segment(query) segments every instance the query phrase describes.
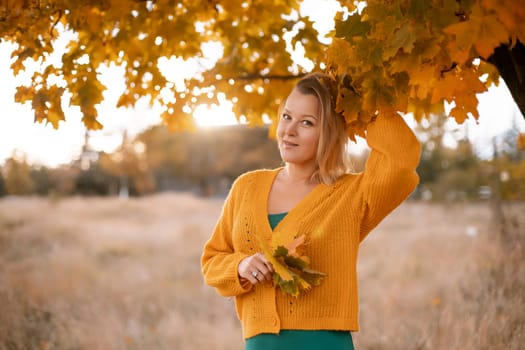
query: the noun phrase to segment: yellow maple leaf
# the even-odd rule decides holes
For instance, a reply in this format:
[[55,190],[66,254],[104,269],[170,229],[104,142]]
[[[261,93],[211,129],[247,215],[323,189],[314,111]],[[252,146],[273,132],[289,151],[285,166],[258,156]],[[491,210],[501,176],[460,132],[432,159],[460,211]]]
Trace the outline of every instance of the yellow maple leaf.
[[480,81],[480,75],[484,73],[482,71],[478,71],[474,69],[462,69],[461,72],[461,76],[462,84],[456,88],[458,89],[456,90],[467,91],[470,93],[481,93],[487,91],[487,86]]
[[58,129],[60,121],[65,121],[65,116],[63,110],[61,106],[61,101],[62,95],[64,91],[64,88],[60,88],[55,85],[49,88],[49,105],[47,113],[47,122],[51,123],[54,129]]
[[477,109],[478,104],[478,100],[476,95],[473,93],[469,93],[468,91],[464,93],[456,95],[455,101],[457,106],[461,106],[461,108],[472,115],[475,119],[479,119],[479,113]]
[[262,251],[266,258],[272,265],[274,270],[274,274],[278,274],[283,281],[293,281],[293,277],[289,270],[278,260],[274,257],[274,253],[272,249],[261,237],[257,237]]
[[411,53],[413,48],[416,40],[416,36],[412,27],[411,24],[407,23],[397,30],[394,35],[391,41],[388,41],[386,45],[383,50],[382,56],[383,60],[387,60],[397,54],[401,50],[405,53]]
[[514,41],[517,39],[525,43],[525,4],[523,1],[503,0],[482,0],[481,2],[483,7],[489,12],[489,11],[495,14],[498,19],[508,31],[510,37]]
[[82,122],[83,122],[86,127],[87,128],[91,130],[99,130],[103,128],[103,124],[100,123],[97,119],[98,112],[97,111],[94,106],[86,105],[81,105],[80,107],[83,114]]
[[419,55],[411,54],[407,54],[401,53],[396,56],[395,59],[391,60],[390,65],[390,73],[396,73],[400,72],[409,71],[415,68],[415,67],[419,67],[421,63],[421,59]]
[[485,14],[478,5],[473,7],[473,12],[468,20],[450,25],[443,31],[454,36],[456,41],[451,42],[449,47],[451,50],[451,57],[460,63],[464,63],[470,58],[475,58],[471,56],[471,49],[474,48],[478,55],[486,59],[493,53],[494,49],[501,44],[509,41],[510,35],[505,27],[494,14]]
[[342,113],[344,117],[347,124],[353,121],[357,120],[359,113],[361,109],[361,98],[357,94],[346,88],[341,88],[336,99],[336,105],[335,109],[337,113]]
[[458,81],[457,76],[453,74],[444,74],[441,78],[436,81],[433,87],[430,102],[435,103],[442,101],[444,99],[450,102],[451,101],[451,97],[456,88]]
[[488,15],[481,17],[479,25],[479,38],[474,44],[475,49],[480,55],[482,57],[486,59],[491,55],[496,47],[500,46],[501,43],[505,43],[509,41],[510,36],[508,32],[501,22],[499,21],[495,15]]
[[[349,42],[343,39],[337,38],[333,38],[332,43],[327,50],[327,62],[329,66],[338,70],[351,65],[352,59],[355,55],[354,50]],[[342,70],[337,72],[341,74],[341,75],[347,73],[343,70]]]
[[455,119],[458,124],[462,124],[467,118],[468,120],[468,113],[464,108],[458,107],[457,106],[452,109],[451,108],[450,115]]
[[16,88],[15,101],[15,102],[20,103],[24,103],[28,101],[32,101],[35,91],[33,87],[19,86]]

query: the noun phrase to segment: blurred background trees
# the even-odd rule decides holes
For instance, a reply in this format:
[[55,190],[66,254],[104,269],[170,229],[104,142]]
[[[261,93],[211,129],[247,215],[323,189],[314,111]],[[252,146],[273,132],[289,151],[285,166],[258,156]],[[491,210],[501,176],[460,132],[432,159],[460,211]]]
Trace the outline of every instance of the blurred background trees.
[[129,195],[138,196],[160,191],[190,191],[206,196],[225,193],[234,179],[242,173],[254,169],[280,166],[281,161],[275,140],[268,138],[268,127],[252,128],[246,125],[235,125],[199,130],[192,132],[172,133],[162,126],[153,126],[132,139],[124,136],[121,146],[112,153],[97,152],[87,149],[73,163],[54,168],[29,166],[22,157],[13,155],[6,163],[1,172],[0,194],[17,195],[35,194],[40,195],[71,195],[75,194],[90,195],[119,195],[124,198]]
[[[0,195],[75,195],[102,195],[139,196],[162,191],[190,191],[202,196],[225,195],[232,181],[243,172],[255,169],[277,167],[281,162],[275,140],[268,138],[268,128],[251,128],[247,124],[200,129],[194,132],[172,133],[162,126],[153,126],[132,139],[124,137],[121,146],[112,153],[96,152],[88,149],[74,162],[57,168],[33,167],[26,163],[22,155],[13,155],[0,172]],[[454,144],[448,144],[444,140],[454,134],[454,130],[447,130],[445,119],[436,117],[420,124],[415,131],[424,146],[418,171],[421,181],[413,197],[418,199],[438,201],[469,200],[486,200],[498,195],[503,200],[525,200],[525,149],[516,148],[518,132],[511,130],[494,139],[493,154],[481,156],[465,135],[458,137]],[[361,153],[351,153],[357,171],[361,169],[367,154],[366,149]]]
[[5,164],[4,174],[4,178],[6,193],[16,195],[24,195],[32,193],[34,189],[34,182],[31,173],[31,169],[24,156],[15,152],[10,159],[7,160]]

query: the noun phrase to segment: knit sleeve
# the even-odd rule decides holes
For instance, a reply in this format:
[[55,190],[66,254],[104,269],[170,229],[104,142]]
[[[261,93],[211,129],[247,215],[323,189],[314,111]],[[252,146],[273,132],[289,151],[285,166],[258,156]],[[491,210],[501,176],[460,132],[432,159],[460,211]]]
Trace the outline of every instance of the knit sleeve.
[[201,268],[205,283],[215,288],[220,295],[225,296],[235,296],[250,291],[253,286],[249,283],[241,284],[238,274],[238,265],[247,255],[243,253],[236,252],[232,240],[232,233],[235,216],[236,206],[240,200],[241,186],[237,179],[233,185],[227,198],[224,203],[220,217],[209,240],[206,242],[201,259]]
[[367,161],[363,175],[363,183],[364,213],[360,235],[362,241],[372,229],[411,194],[419,182],[419,178],[416,171],[422,147],[412,131],[401,117],[397,115],[380,117],[368,126],[367,133],[367,142],[371,149],[370,155]]

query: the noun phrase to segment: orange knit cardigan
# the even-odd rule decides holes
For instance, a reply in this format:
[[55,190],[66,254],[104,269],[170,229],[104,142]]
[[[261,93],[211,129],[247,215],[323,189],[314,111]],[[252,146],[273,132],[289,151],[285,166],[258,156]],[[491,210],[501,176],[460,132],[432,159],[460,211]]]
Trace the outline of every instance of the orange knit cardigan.
[[[268,195],[274,179],[280,169],[253,171],[240,176],[234,183],[224,204],[222,212],[211,237],[205,245],[201,261],[204,279],[207,284],[214,287],[222,296],[234,296],[237,314],[241,322],[244,338],[249,338],[261,333],[277,333],[282,329],[358,331],[358,306],[357,261],[359,244],[376,225],[405,200],[415,188],[419,179],[415,171],[420,157],[420,145],[411,130],[399,116],[379,118],[368,126],[367,141],[372,150],[362,173],[344,175],[332,185],[319,184],[289,212],[272,232],[268,220],[267,205]],[[241,285],[238,275],[237,268],[242,259],[259,251],[256,234],[269,242],[274,234],[290,235],[290,241],[295,235],[306,234],[307,240],[304,254],[311,258],[311,268],[327,274],[322,284],[296,297],[291,297],[269,283],[254,285]]]

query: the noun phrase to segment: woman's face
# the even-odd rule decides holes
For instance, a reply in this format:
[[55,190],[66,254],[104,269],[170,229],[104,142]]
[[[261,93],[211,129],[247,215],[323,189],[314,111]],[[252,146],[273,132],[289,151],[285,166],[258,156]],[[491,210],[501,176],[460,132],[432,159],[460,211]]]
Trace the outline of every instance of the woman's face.
[[281,157],[284,162],[300,165],[316,166],[316,158],[321,126],[320,111],[320,106],[317,96],[302,93],[295,88],[286,100],[277,128],[277,139]]

